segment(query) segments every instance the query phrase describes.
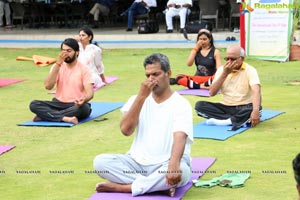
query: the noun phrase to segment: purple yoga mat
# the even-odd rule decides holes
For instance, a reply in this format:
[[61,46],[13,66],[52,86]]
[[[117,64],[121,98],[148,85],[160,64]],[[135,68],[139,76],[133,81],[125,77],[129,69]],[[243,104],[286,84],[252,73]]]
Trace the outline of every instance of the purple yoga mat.
[[[118,76],[107,76],[105,77],[107,82],[109,83],[107,84],[110,84],[118,79]],[[99,87],[95,87],[94,90],[95,91],[103,87],[104,86],[106,86],[104,84]]]
[[178,90],[177,92],[182,95],[191,95],[200,96],[207,97],[211,96],[209,94],[209,90],[205,89],[181,89],[183,90]]
[[190,180],[187,185],[184,186],[176,189],[175,196],[171,198],[171,197],[164,195],[160,193],[152,193],[146,194],[139,196],[134,197],[129,193],[107,193],[109,192],[103,193],[95,193],[87,200],[134,200],[132,199],[139,200],[171,200],[169,199],[176,200],[180,200],[184,195],[192,186],[193,185],[192,180],[197,179],[215,162],[216,158],[192,158],[192,169],[193,171],[192,176]]
[[[107,84],[110,84],[118,79],[118,76],[107,76],[105,77],[107,82],[109,83]],[[105,86],[104,84],[99,87],[94,87],[94,89],[93,87],[94,91],[96,91]],[[56,92],[56,90],[49,92],[49,94],[55,94]]]
[[0,145],[0,155],[14,148],[15,146],[10,145],[6,145],[4,146]]
[[0,82],[0,87],[2,87],[16,83],[24,81],[26,79],[2,79],[1,77]]

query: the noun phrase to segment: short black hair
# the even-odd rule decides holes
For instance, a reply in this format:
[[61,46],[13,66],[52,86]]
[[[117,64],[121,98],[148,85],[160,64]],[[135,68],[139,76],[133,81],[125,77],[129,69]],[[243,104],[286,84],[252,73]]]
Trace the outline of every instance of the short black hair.
[[154,53],[149,56],[145,58],[144,63],[144,68],[149,64],[160,63],[161,67],[161,69],[165,72],[169,71],[170,69],[170,65],[168,57],[166,55],[159,53]]
[[294,172],[294,176],[296,181],[299,186],[300,186],[300,153],[298,153],[298,155],[293,159],[292,164]]
[[79,51],[79,45],[77,41],[78,40],[76,40],[73,38],[68,38],[64,40],[61,45],[61,50],[63,45],[64,44],[70,47],[75,51]]

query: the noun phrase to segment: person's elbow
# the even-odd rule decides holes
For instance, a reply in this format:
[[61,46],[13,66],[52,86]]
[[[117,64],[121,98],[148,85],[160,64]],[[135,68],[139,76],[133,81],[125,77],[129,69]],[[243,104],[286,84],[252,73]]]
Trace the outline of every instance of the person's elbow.
[[90,96],[89,100],[93,99],[94,97],[94,92],[92,88],[92,92],[91,90],[89,97]]
[[212,89],[210,87],[209,92],[209,96],[211,96],[211,97],[216,95],[217,92],[216,92]]
[[46,83],[44,84],[45,88],[45,89],[50,90],[55,86],[52,84]]
[[121,133],[125,136],[129,136],[132,135],[132,134],[134,130],[131,128],[122,124],[120,126]]
[[187,61],[186,64],[189,68],[191,65],[192,67],[193,63]]
[[88,102],[94,98],[94,93],[92,92],[87,99],[86,102]]

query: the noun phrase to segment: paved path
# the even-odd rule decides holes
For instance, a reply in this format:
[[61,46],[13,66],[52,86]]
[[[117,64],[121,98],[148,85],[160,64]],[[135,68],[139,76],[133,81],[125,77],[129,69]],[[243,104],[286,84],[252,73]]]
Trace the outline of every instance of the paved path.
[[[110,28],[94,29],[94,40],[96,40],[102,48],[110,49],[119,48],[193,48],[197,34],[189,34],[188,36],[190,40],[186,40],[182,34],[176,32],[171,34],[167,34],[162,31],[154,34],[138,34],[136,28],[131,32],[126,32],[124,28]],[[68,37],[73,37],[77,35],[78,29],[58,29],[54,28],[44,29],[31,29],[25,28],[22,30],[18,27],[11,30],[3,29],[5,28],[0,29],[0,48],[57,48],[64,39]],[[217,32],[213,32],[215,46],[218,48],[226,48],[230,43],[239,43],[239,33],[228,32],[224,31]],[[225,41],[226,37],[236,37],[236,41]]]

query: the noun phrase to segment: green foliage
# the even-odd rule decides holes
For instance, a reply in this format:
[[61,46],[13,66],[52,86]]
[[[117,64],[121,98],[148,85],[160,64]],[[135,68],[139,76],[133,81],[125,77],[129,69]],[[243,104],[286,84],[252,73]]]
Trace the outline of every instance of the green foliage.
[[[29,110],[28,105],[32,99],[43,99],[47,100],[53,97],[43,88],[43,81],[49,71],[49,67],[37,67],[30,61],[15,61],[17,56],[31,56],[36,54],[55,58],[58,54],[58,49],[0,49],[0,78],[25,78],[26,81],[9,86],[0,88],[0,145],[16,145],[15,149],[0,156],[0,193],[1,199],[10,200],[22,199],[27,200],[54,200],[87,199],[94,191],[95,184],[103,180],[93,173],[93,160],[96,155],[103,153],[125,153],[129,148],[133,138],[122,136],[119,130],[120,111],[116,110],[106,115],[108,120],[100,122],[91,121],[71,128],[23,127],[15,125],[28,120],[34,116]],[[248,63],[256,67],[260,75],[262,85],[263,109],[282,110],[286,113],[261,124],[225,141],[195,139],[192,149],[192,157],[216,157],[217,161],[202,178],[204,180],[219,176],[231,170],[246,170],[251,171],[251,176],[243,188],[235,189],[216,187],[210,189],[196,188],[190,189],[183,199],[189,200],[208,199],[252,200],[269,199],[275,200],[296,199],[297,195],[291,162],[299,151],[300,137],[300,127],[299,123],[300,111],[300,86],[288,84],[292,81],[299,80],[299,61],[282,63],[248,59]],[[144,78],[143,60],[148,55],[155,52],[165,53],[170,59],[174,76],[179,73],[194,74],[195,67],[186,67],[185,62],[191,49],[116,49],[112,50],[104,49],[105,75],[116,75],[120,78],[111,85],[106,86],[95,93],[94,101],[101,101],[124,102],[132,95],[137,93],[141,82]],[[210,98],[186,96],[193,107],[198,100],[219,101],[220,95]],[[41,172],[30,174],[18,174],[17,171],[31,171]],[[204,120],[194,113],[194,123]],[[72,172],[61,174],[52,174],[57,170]],[[182,87],[173,85],[174,90]],[[221,49],[222,57],[226,51]]]
[[293,22],[292,31],[294,34],[295,29],[296,31],[299,25],[299,19],[300,15],[299,17],[300,13],[299,15],[300,9],[300,0],[294,0],[293,3]]

